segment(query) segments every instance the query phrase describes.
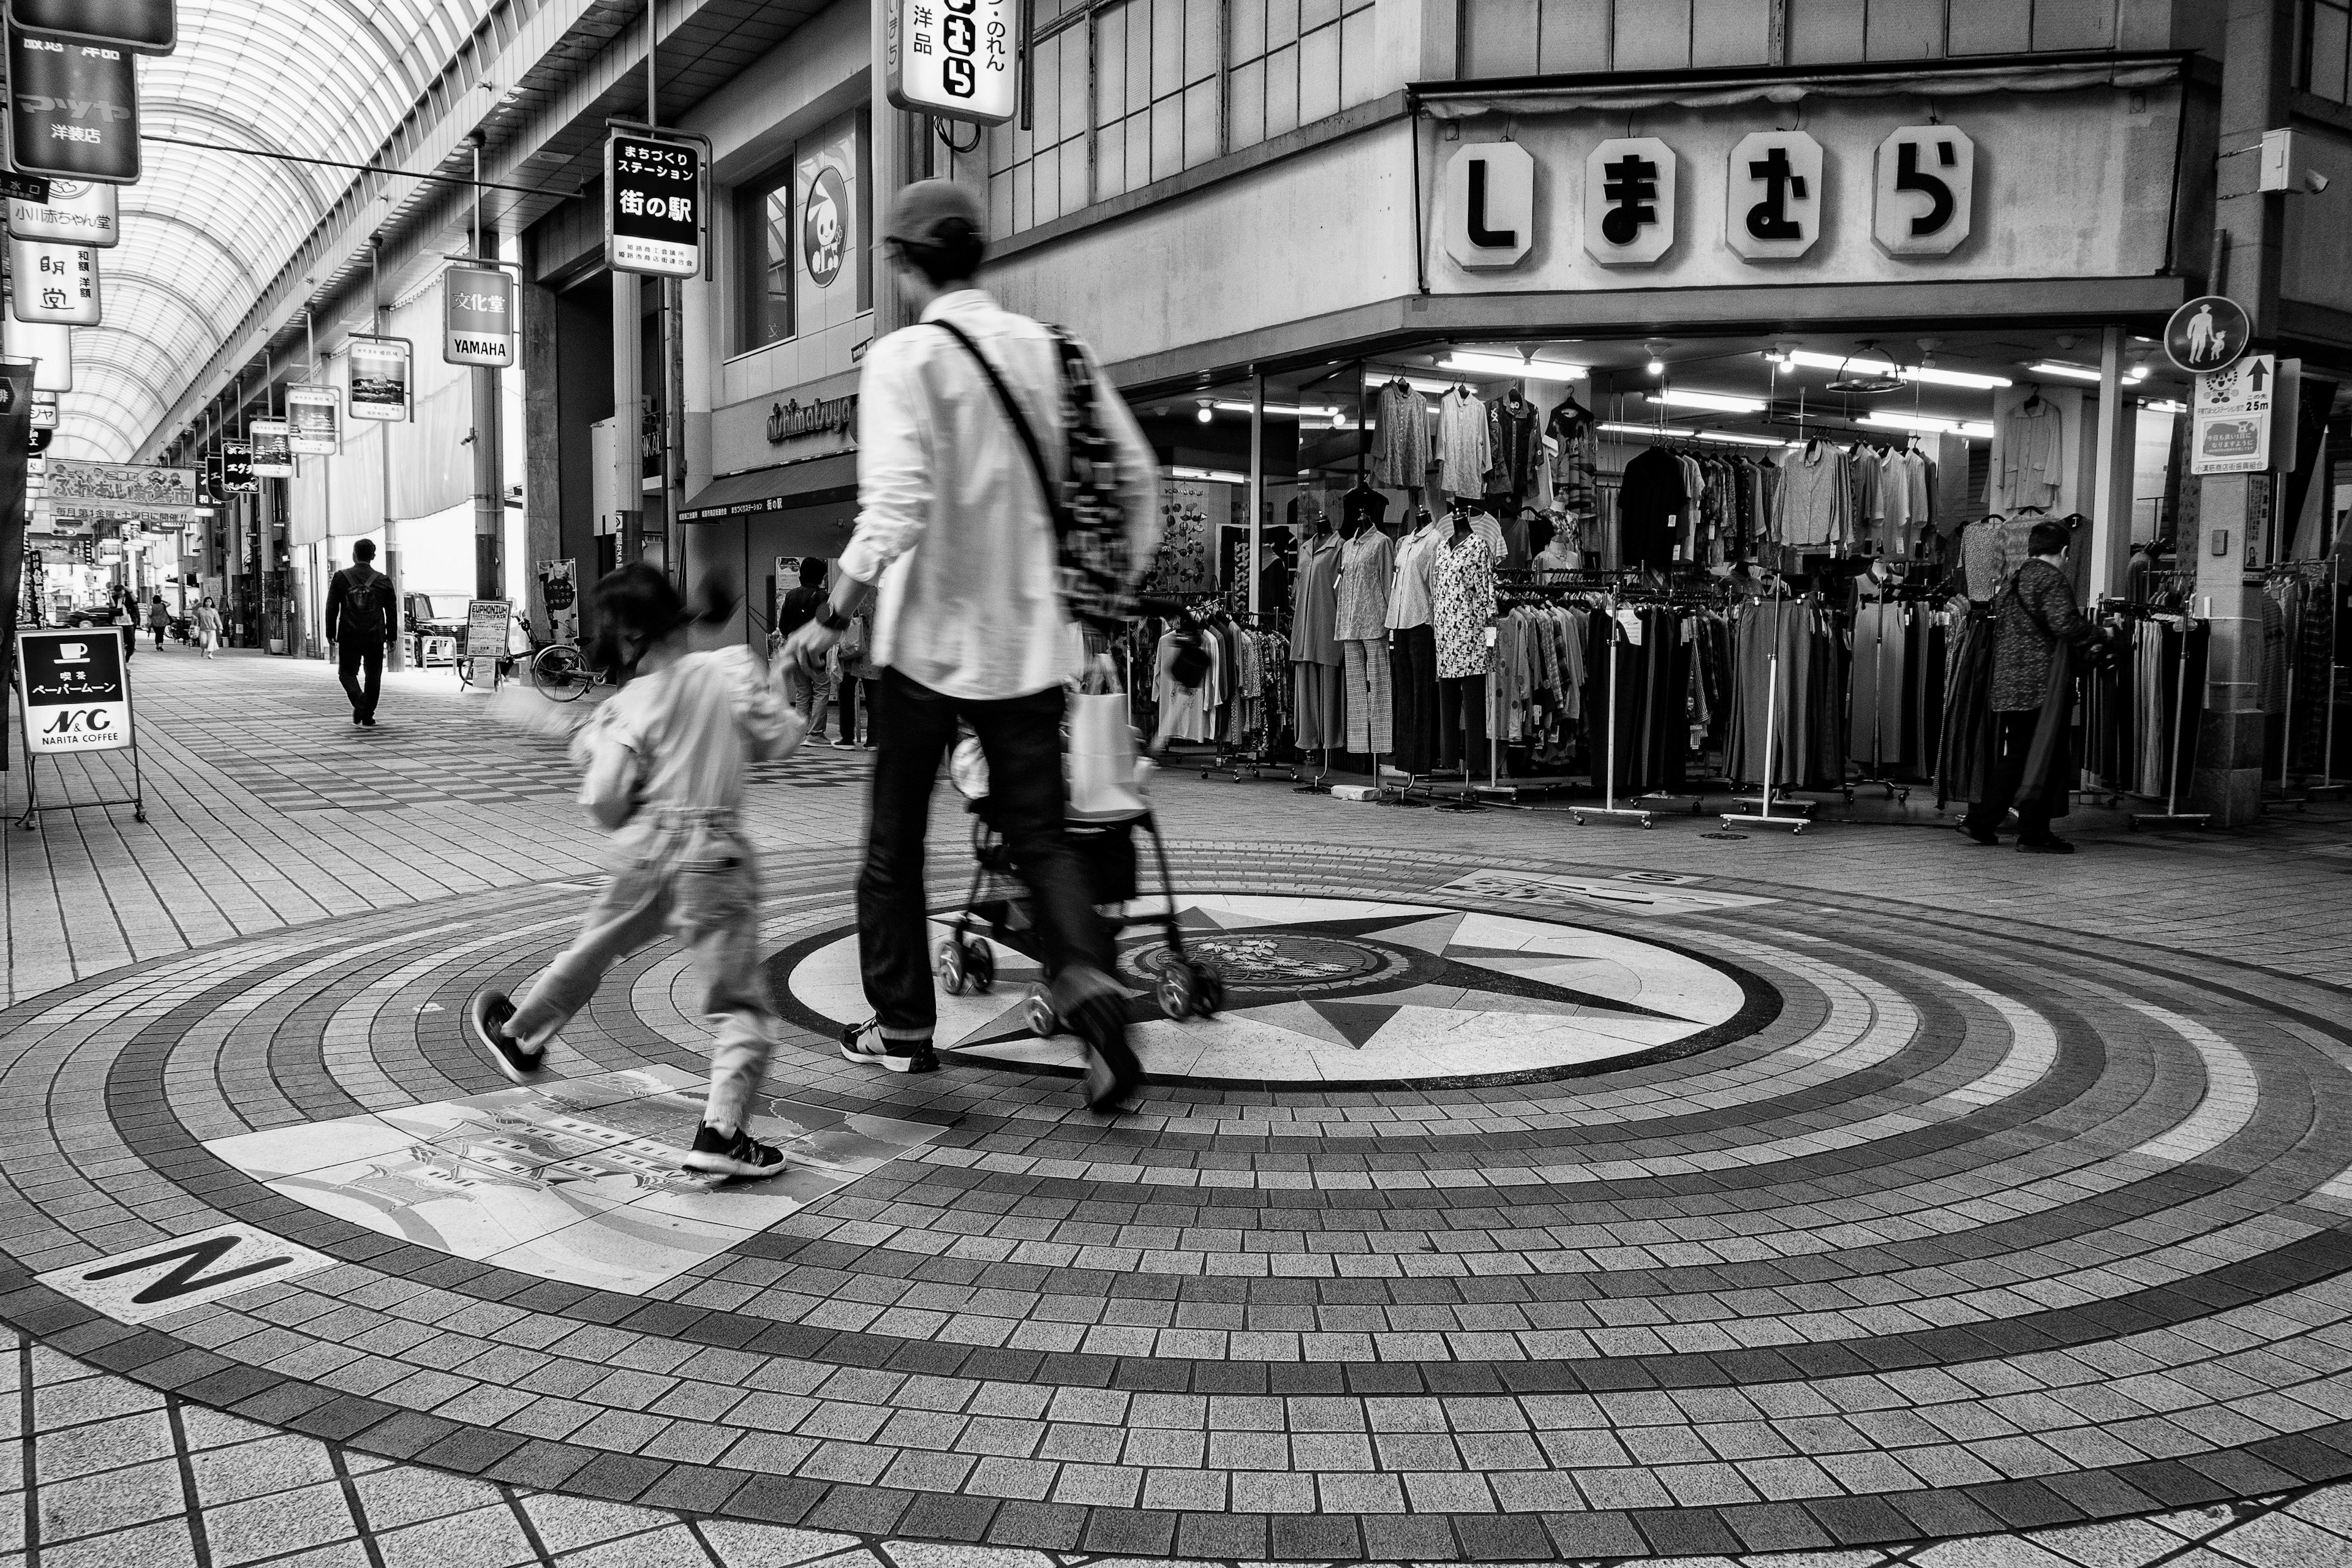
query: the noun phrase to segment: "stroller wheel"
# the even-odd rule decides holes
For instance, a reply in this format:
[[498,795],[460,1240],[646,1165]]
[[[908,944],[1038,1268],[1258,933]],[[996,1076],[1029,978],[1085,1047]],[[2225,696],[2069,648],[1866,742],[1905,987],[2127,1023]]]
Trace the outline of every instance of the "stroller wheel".
[[951,995],[960,995],[965,991],[968,978],[965,964],[963,945],[959,938],[950,937],[941,941],[935,951],[934,972],[943,990]]
[[1196,1011],[1198,1000],[1194,978],[1191,971],[1180,963],[1171,962],[1161,968],[1156,988],[1157,999],[1163,1014],[1168,1019],[1181,1021]]
[[1225,1000],[1225,991],[1220,976],[1214,972],[1196,963],[1191,965],[1195,996],[1195,1012],[1202,1017],[1212,1017],[1223,1009]]
[[996,976],[992,950],[983,942],[964,943],[963,963],[971,989],[976,993],[987,993],[992,988]]
[[1059,1032],[1060,1022],[1050,1000],[1042,989],[1033,987],[1024,1002],[1025,1018],[1032,1031],[1040,1038],[1051,1038]]

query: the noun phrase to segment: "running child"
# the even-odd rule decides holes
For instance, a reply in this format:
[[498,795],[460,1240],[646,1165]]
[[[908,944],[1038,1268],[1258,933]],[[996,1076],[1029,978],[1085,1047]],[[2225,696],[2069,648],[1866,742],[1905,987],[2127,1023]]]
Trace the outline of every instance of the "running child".
[[750,763],[788,756],[804,738],[807,721],[786,703],[772,675],[746,647],[690,652],[693,616],[664,573],[642,562],[619,568],[598,582],[592,595],[625,683],[572,739],[572,759],[585,769],[581,804],[615,840],[615,874],[593,901],[576,941],[535,980],[519,1005],[496,990],[477,995],[469,1011],[473,1032],[505,1076],[520,1084],[543,1071],[546,1047],[589,999],[612,964],[668,931],[685,947],[715,1033],[708,1106],[683,1167],[715,1179],[773,1177],[785,1168],[782,1152],[750,1136],[750,1112],[777,1042],[779,1024],[755,947],[758,893],[755,857],[737,821]]

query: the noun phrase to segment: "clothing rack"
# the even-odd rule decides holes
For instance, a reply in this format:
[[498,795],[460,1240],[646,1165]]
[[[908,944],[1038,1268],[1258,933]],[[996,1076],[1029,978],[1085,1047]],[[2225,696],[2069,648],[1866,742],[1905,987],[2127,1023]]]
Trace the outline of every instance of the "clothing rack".
[[[2196,739],[2192,733],[2187,760],[2181,758],[2177,727],[2185,710],[2189,661],[2185,647],[2175,679],[2175,695],[2171,719],[2163,738],[2167,765],[2167,799],[2164,812],[2133,814],[2127,826],[2133,831],[2186,826],[2203,827],[2210,825],[2210,814],[2179,811],[2180,783],[2183,773],[2193,773],[2196,756]],[[2128,619],[2178,621],[2185,633],[2194,626],[2198,618],[2187,611],[2158,608],[2144,605],[2114,605],[2104,600],[2099,603],[2103,613],[2111,609]],[[2168,575],[2179,578],[2189,574],[2176,572]]]
[[[2276,563],[2260,574],[2263,585],[2283,579],[2326,585],[2328,667],[2319,699],[2323,715],[2320,781],[2315,784],[2306,780],[2303,795],[2291,800],[2299,806],[2313,799],[2334,799],[2340,796],[2347,786],[2332,779],[2336,693],[2338,677],[2338,629],[2336,619],[2341,605],[2341,557],[2332,554],[2324,560]],[[2291,653],[2285,661],[2286,689],[2283,722],[2279,784],[2283,796],[2288,788],[2294,747],[2294,707],[2297,660]]]
[[[1780,697],[1779,627],[1777,618],[1768,657],[1768,684],[1762,779],[1757,797],[1734,797],[1734,805],[1755,805],[1758,814],[1727,813],[1719,817],[1724,831],[1748,825],[1790,827],[1792,835],[1801,835],[1811,823],[1810,816],[1776,815],[1776,807],[1802,812],[1811,810],[1810,803],[1790,802],[1780,794],[1775,779],[1774,751]],[[1777,607],[1788,602],[1784,584],[1775,584],[1776,591],[1769,601]]]

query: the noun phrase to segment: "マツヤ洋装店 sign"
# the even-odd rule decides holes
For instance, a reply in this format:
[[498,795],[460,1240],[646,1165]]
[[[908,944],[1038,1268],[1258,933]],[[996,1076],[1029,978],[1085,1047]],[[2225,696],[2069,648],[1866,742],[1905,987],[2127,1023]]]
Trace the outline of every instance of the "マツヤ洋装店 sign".
[[609,136],[606,150],[606,261],[612,270],[667,277],[690,277],[702,270],[702,148],[695,142],[616,131]]
[[67,179],[135,184],[142,171],[134,56],[122,48],[89,43],[68,36],[35,33],[12,26],[8,34],[9,158],[16,171]]
[[133,717],[125,670],[122,639],[113,626],[97,626],[68,630],[20,631],[16,637],[25,737],[28,749],[36,752],[120,750],[132,744]]

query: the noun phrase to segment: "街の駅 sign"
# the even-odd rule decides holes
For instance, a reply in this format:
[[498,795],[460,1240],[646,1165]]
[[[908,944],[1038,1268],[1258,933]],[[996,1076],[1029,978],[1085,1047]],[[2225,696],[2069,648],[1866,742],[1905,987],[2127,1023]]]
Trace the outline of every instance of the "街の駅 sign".
[[614,132],[608,138],[606,149],[606,261],[613,270],[665,277],[691,277],[702,271],[702,149],[699,142],[656,134]]

